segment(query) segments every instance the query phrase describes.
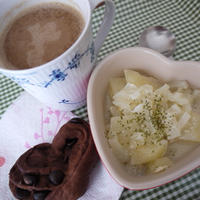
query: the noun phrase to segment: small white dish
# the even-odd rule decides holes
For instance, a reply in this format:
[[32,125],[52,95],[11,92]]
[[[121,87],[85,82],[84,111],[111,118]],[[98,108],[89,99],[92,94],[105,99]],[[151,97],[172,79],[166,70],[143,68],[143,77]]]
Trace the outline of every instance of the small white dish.
[[87,100],[89,119],[94,140],[97,150],[104,165],[112,177],[121,185],[126,188],[134,190],[139,190],[148,189],[162,185],[177,179],[181,177],[196,168],[200,166],[200,145],[184,157],[180,159],[164,172],[153,175],[135,176],[134,175],[130,176],[113,154],[105,137],[105,120],[104,116],[105,108],[105,98],[109,80],[111,77],[123,75],[123,69],[133,69],[153,76],[166,82],[173,80],[186,80],[194,87],[200,88],[200,63],[192,61],[173,61],[154,51],[149,49],[138,47],[130,48],[119,50],[106,57],[102,62],[100,62],[92,74],[89,82]]

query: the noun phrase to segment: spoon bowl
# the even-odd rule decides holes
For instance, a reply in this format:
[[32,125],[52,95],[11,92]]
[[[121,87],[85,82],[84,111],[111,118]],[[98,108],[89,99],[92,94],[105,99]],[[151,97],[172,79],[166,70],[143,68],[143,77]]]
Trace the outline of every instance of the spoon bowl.
[[142,47],[146,47],[154,50],[168,57],[172,56],[173,52],[174,53],[176,45],[176,40],[174,34],[171,32],[166,28],[162,26],[151,26],[143,31],[139,39],[139,45]]

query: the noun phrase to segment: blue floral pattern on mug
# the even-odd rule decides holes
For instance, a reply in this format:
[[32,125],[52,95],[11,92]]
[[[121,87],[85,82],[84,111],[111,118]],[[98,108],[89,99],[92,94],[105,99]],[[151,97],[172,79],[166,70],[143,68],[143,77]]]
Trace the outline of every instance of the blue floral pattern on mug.
[[44,87],[46,88],[55,80],[60,81],[64,81],[66,77],[68,74],[63,72],[59,69],[55,69],[57,70],[53,70],[51,74],[49,74],[49,77],[52,77],[51,81],[47,82]]
[[20,85],[26,85],[26,84],[30,85],[34,85],[36,84],[32,84],[28,79],[24,78],[19,78],[7,75],[9,76],[7,77],[11,77],[9,78],[14,81]]
[[78,68],[80,64],[80,60],[82,56],[82,55],[78,53],[76,54],[75,55],[71,62],[68,63],[68,68],[71,69]]
[[84,99],[80,101],[76,102],[72,102],[72,101],[66,99],[62,99],[59,103],[60,104],[72,104],[70,105],[74,104],[78,104],[82,103],[86,101],[86,99]]
[[16,82],[20,85],[31,85],[46,88],[50,86],[55,81],[64,81],[68,75],[67,72],[67,70],[72,70],[78,68],[80,65],[81,58],[88,55],[89,53],[90,55],[90,62],[93,63],[95,59],[95,55],[94,42],[90,45],[88,45],[88,47],[83,53],[77,52],[68,64],[68,65],[65,69],[61,71],[61,69],[55,69],[47,76],[51,77],[49,81],[45,81],[38,83],[31,83],[31,81],[26,78],[22,77],[22,78],[19,77],[9,76],[12,80]]
[[56,69],[58,70],[53,70],[51,74],[48,76],[52,77],[58,81],[62,81],[66,79],[64,78],[68,75],[66,74],[64,74],[64,73],[59,70],[61,69]]

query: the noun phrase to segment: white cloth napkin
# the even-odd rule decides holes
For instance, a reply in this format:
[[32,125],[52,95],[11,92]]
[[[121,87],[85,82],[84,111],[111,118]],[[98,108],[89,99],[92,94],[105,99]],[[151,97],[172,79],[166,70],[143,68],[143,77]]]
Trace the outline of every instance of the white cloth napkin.
[[[20,155],[26,151],[31,147],[37,144],[44,142],[52,142],[53,137],[58,131],[61,126],[74,116],[71,112],[65,112],[53,109],[42,104],[27,93],[25,91],[8,109],[0,121],[0,200],[13,200],[14,198],[12,194],[9,189],[8,182],[8,175],[11,168]],[[120,196],[123,188],[116,183],[109,175],[100,162],[99,162],[93,171],[90,178],[90,183],[87,192],[79,200],[117,200]]]

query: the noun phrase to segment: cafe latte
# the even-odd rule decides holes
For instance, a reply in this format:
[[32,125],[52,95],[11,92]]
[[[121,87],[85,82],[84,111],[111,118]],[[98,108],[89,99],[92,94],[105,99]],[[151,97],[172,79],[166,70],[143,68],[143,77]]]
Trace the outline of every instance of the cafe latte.
[[25,10],[16,17],[13,21],[9,23],[6,29],[2,32],[0,40],[0,59],[2,64],[4,68],[13,69],[23,69],[35,67],[46,63],[54,59],[59,56],[72,46],[74,42],[78,39],[83,29],[84,25],[84,20],[79,11],[72,7],[64,4],[58,3],[43,3]]

